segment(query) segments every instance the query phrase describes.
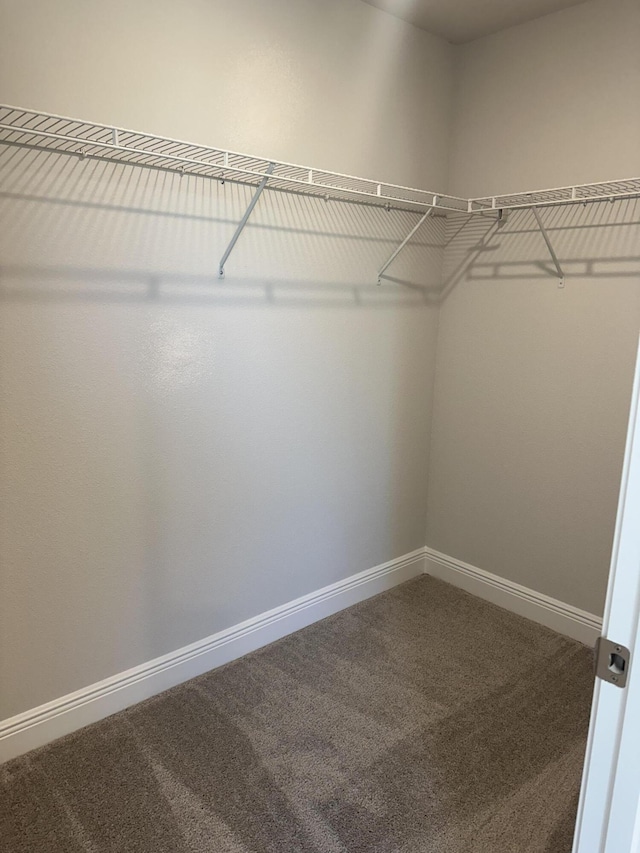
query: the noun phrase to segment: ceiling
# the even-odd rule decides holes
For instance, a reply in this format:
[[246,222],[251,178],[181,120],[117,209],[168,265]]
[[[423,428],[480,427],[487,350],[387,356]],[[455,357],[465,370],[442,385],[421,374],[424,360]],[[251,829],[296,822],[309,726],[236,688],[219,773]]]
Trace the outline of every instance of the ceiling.
[[454,44],[461,44],[498,31],[580,3],[585,0],[364,0],[369,4],[407,21]]

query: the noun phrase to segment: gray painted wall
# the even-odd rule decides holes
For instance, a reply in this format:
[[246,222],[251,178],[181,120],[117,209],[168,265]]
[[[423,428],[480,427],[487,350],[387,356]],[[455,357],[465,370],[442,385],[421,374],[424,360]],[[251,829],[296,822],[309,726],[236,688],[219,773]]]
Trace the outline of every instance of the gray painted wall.
[[637,176],[640,169],[640,101],[638,94],[640,75],[640,4],[635,0],[592,0],[454,49],[456,90],[451,151],[450,192],[473,196],[602,181]]
[[[449,555],[599,615],[603,609],[640,318],[640,208],[637,202],[603,203],[588,209],[577,207],[541,211],[568,276],[565,290],[559,290],[545,245],[530,213],[513,214],[503,231],[492,237],[467,273],[465,269],[489,225],[477,220],[458,233],[456,223],[450,222],[445,279],[449,294],[441,307],[429,489],[427,544]],[[596,0],[457,49],[457,93],[451,179],[452,189],[475,195],[640,175],[640,7],[636,2]]]
[[[250,197],[250,190],[164,174],[4,149],[0,166],[2,290],[0,305],[0,588],[0,718],[7,717],[170,651],[318,588],[423,546],[437,312],[427,299],[440,280],[443,221],[429,223],[391,273],[417,286],[376,288],[376,269],[410,228],[416,217],[272,194],[264,196],[229,262],[224,285],[214,277],[217,263]],[[3,3],[0,31],[0,100],[390,180],[442,188],[446,179],[451,77],[450,46],[363,4],[340,0],[104,3],[100,0]]]
[[[588,611],[601,615],[606,589],[640,316],[640,203],[603,203],[586,212],[582,207],[543,212],[567,273],[566,288],[559,289],[542,239],[529,211],[512,215],[504,230],[490,237],[478,261],[460,278],[453,272],[488,230],[488,222],[475,220],[455,237],[447,250],[450,291],[440,310],[436,387],[429,482],[427,545],[458,559]],[[582,274],[587,257],[597,261],[589,275]]]

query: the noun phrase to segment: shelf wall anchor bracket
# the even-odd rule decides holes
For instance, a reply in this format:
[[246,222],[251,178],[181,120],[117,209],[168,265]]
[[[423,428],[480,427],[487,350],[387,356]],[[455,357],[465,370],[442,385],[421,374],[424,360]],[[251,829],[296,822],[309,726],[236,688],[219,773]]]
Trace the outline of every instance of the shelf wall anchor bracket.
[[565,284],[565,275],[555,251],[537,209],[533,206],[531,209],[533,213],[540,231],[545,241],[547,247],[556,269],[558,277],[558,288],[564,288]]
[[433,208],[423,214],[419,220],[404,239],[397,247],[379,270],[377,278],[377,284],[381,285],[382,281],[382,277],[384,273],[391,264],[400,253],[426,220],[433,212]]
[[225,279],[225,265],[252,213],[261,195],[267,184],[269,178],[273,172],[276,164],[272,162],[269,166],[254,194],[231,240],[220,261],[218,271],[218,279]]

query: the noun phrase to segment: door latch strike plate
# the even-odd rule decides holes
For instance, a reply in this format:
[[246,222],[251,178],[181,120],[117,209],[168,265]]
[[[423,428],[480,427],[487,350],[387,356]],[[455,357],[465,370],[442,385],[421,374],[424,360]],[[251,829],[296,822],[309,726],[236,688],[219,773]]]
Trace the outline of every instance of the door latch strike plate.
[[604,637],[598,637],[595,649],[595,668],[597,677],[623,689],[626,686],[630,661],[630,652],[628,648],[618,643],[611,641]]

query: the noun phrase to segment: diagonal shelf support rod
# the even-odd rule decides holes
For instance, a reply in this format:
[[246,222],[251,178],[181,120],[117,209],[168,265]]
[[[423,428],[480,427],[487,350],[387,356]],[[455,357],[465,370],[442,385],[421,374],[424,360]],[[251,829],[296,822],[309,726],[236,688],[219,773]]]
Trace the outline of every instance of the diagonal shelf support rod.
[[252,213],[261,195],[267,184],[269,178],[273,172],[275,167],[275,163],[271,162],[268,168],[256,190],[232,238],[219,263],[218,276],[222,280],[225,276],[225,265]]
[[563,288],[565,284],[565,275],[562,268],[547,232],[544,226],[538,211],[535,207],[531,208],[541,233],[545,241],[547,247],[556,269],[559,281],[558,287]]
[[377,280],[377,284],[380,285],[383,274],[419,229],[428,217],[432,215],[433,211],[432,208],[422,215],[419,220],[404,239],[397,247],[388,259],[379,270]]

